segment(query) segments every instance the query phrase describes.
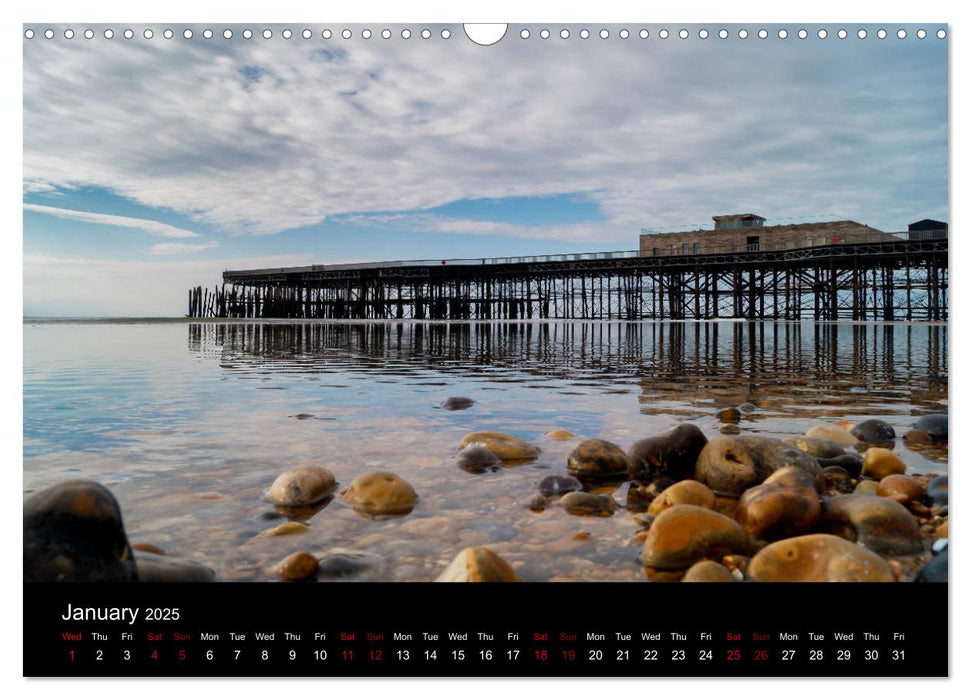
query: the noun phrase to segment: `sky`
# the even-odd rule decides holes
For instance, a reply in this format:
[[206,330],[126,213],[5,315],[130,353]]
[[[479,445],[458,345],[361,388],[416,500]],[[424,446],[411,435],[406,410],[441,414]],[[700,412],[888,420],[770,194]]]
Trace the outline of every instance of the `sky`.
[[[761,40],[753,24],[744,40],[730,24],[728,39],[675,36],[660,39],[658,25],[631,25],[627,40],[610,24],[608,39],[599,38],[600,25],[555,25],[543,40],[540,25],[511,25],[502,41],[488,48],[471,43],[459,25],[429,25],[431,38],[420,38],[421,25],[340,25],[328,40],[314,24],[311,39],[282,37],[283,26],[272,26],[272,38],[242,38],[243,25],[216,25],[211,40],[194,24],[192,39],[183,38],[184,25],[134,25],[135,37],[125,40],[121,24],[107,40],[102,25],[42,25],[55,27],[55,37],[24,40],[23,259],[25,316],[184,316],[189,286],[217,284],[223,270],[360,261],[451,258],[635,249],[641,228],[676,230],[708,225],[715,214],[755,212],[773,221],[847,218],[892,232],[922,218],[948,220],[947,40],[916,38],[913,24],[906,39],[876,37],[877,26],[852,24],[849,38],[837,39],[837,26],[811,24],[809,38],[777,38],[777,25]],[[352,26],[351,40],[338,35],[343,26]]]

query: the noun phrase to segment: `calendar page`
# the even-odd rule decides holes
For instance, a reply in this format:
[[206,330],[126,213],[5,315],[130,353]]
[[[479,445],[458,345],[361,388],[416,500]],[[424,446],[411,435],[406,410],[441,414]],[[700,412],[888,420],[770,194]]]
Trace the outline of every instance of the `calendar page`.
[[948,677],[948,427],[949,397],[948,24],[940,23],[477,24],[319,23],[105,24],[80,22],[23,25],[23,568],[25,676],[526,677]]

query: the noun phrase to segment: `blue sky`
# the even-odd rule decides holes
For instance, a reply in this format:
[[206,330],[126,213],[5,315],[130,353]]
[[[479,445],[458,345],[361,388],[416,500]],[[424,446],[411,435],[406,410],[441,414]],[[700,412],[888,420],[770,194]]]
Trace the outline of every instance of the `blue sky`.
[[[383,259],[471,257],[636,248],[640,227],[695,227],[715,214],[754,211],[772,220],[814,216],[850,218],[888,231],[922,218],[947,219],[947,40],[917,39],[910,24],[907,39],[869,37],[836,39],[837,26],[811,24],[809,39],[778,39],[774,25],[767,40],[755,36],[760,25],[746,25],[750,38],[719,38],[659,39],[660,26],[644,25],[650,37],[620,39],[614,25],[609,39],[578,37],[582,25],[570,25],[571,39],[539,39],[540,26],[530,25],[531,38],[521,40],[516,24],[495,47],[475,47],[455,25],[446,41],[435,24],[431,39],[399,37],[403,25],[391,26],[394,38],[361,38],[358,25],[351,40],[302,36],[242,39],[242,25],[220,25],[214,38],[182,38],[182,25],[168,41],[157,24],[152,38],[123,39],[118,24],[110,41],[98,25],[94,39],[61,36],[67,25],[55,25],[57,38],[24,41],[24,315],[183,315],[188,286],[216,283],[222,269]],[[814,35],[821,25],[829,31],[824,41]]]

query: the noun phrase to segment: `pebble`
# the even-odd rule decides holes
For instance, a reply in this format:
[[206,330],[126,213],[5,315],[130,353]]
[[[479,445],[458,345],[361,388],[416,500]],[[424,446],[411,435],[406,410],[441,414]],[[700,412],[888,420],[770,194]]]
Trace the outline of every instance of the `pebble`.
[[734,583],[736,580],[731,571],[723,565],[713,561],[708,560],[704,560],[695,563],[689,568],[682,579],[682,582],[697,582],[706,583],[729,582]]
[[273,569],[274,575],[285,580],[301,580],[311,578],[317,573],[318,567],[318,559],[308,552],[304,551],[298,551],[288,556],[278,563]]
[[465,397],[449,397],[442,402],[438,407],[443,409],[452,411],[459,410],[463,410],[469,408],[476,403],[473,399]]
[[880,479],[892,474],[903,474],[906,470],[906,464],[890,450],[882,447],[870,447],[864,454],[864,459],[861,472],[862,476]]
[[131,546],[132,550],[146,552],[161,555],[166,555],[166,552],[162,549],[154,545],[146,543],[133,543]]
[[384,568],[382,560],[378,557],[367,552],[340,548],[335,548],[318,556],[317,579],[339,579],[372,580],[380,576]]
[[817,462],[824,468],[834,466],[844,468],[851,478],[859,478],[863,465],[863,455],[849,453],[833,458],[817,458]]
[[887,556],[898,556],[920,553],[923,549],[917,521],[907,509],[895,501],[877,496],[853,494],[826,499],[823,504],[820,530],[857,543],[879,554]]
[[742,436],[736,437],[721,436],[711,439],[701,452],[696,463],[695,479],[704,483],[717,494],[739,496],[747,489],[761,483],[774,471],[784,466],[794,466],[808,472],[815,480],[821,473],[821,468],[815,458],[803,451],[775,439],[752,436]]
[[930,436],[934,442],[948,442],[948,414],[928,414],[920,418],[915,424],[915,428],[924,432]]
[[617,509],[617,505],[611,496],[604,494],[596,494],[580,491],[568,493],[561,497],[560,505],[570,513],[577,515],[610,515]]
[[645,566],[661,570],[682,569],[701,559],[716,557],[731,553],[747,552],[749,545],[748,537],[743,528],[734,520],[708,509],[691,505],[677,505],[663,511],[652,523],[643,547],[640,559]]
[[941,475],[932,479],[928,484],[926,488],[927,495],[935,506],[944,506],[948,505],[948,475]]
[[716,413],[716,418],[720,421],[726,423],[738,423],[742,417],[741,411],[735,407],[727,407],[720,410]]
[[782,442],[792,445],[806,452],[815,457],[829,459],[836,458],[846,454],[842,446],[838,443],[830,439],[817,437],[804,437],[792,437],[783,439]]
[[694,505],[713,510],[716,503],[716,496],[708,487],[698,481],[690,480],[685,480],[676,483],[666,489],[652,501],[647,511],[649,515],[656,516],[665,510],[676,505]]
[[332,492],[336,485],[335,477],[329,470],[315,466],[311,466],[291,470],[280,474],[271,486],[267,494],[269,500],[279,505],[286,506],[300,506],[313,504],[322,500]]
[[893,427],[888,423],[880,419],[867,419],[855,425],[850,432],[854,436],[862,443],[866,445],[888,446],[892,446],[896,438],[896,434]]
[[945,583],[948,581],[948,551],[946,549],[933,557],[929,563],[922,568],[917,577],[917,582],[932,583],[936,582]]
[[527,501],[526,506],[529,509],[535,511],[541,511],[546,509],[550,503],[550,499],[539,492],[533,496]]
[[761,485],[748,489],[738,501],[735,518],[751,537],[766,540],[780,539],[810,532],[819,522],[821,511],[820,499],[816,491],[813,476],[795,467],[783,467],[772,474]]
[[299,522],[291,521],[280,524],[274,527],[259,533],[258,537],[270,537],[283,536],[301,533],[310,529],[309,525]]
[[825,534],[809,534],[779,541],[766,546],[751,559],[747,570],[749,578],[758,582],[894,582],[895,578],[890,565],[881,557],[858,545],[836,536]]
[[568,457],[567,466],[568,471],[575,476],[591,479],[607,479],[627,475],[628,469],[628,459],[626,454],[617,444],[599,439],[587,439],[580,443]]
[[567,441],[576,437],[576,435],[568,430],[564,429],[555,429],[546,433],[546,437],[556,441]]
[[948,539],[948,521],[946,518],[943,523],[937,527],[934,531],[934,536],[940,538]]
[[692,477],[698,456],[707,443],[707,438],[697,426],[691,423],[683,423],[663,433],[635,442],[629,450],[629,475],[632,480],[650,481],[658,477],[667,477],[677,480]]
[[879,486],[879,482],[874,480],[867,479],[859,482],[856,486],[853,491],[854,494],[869,495],[876,495]]
[[149,552],[140,551],[135,554],[135,561],[138,572],[138,580],[143,583],[200,582],[209,582],[215,580],[215,571],[207,566],[185,559],[160,555]]
[[822,469],[822,476],[823,490],[830,495],[850,493],[854,490],[852,479],[847,471],[842,466],[827,466]]
[[854,447],[859,441],[855,436],[848,431],[838,426],[826,424],[813,426],[805,432],[806,437],[826,439],[835,442],[844,448],[849,447]]
[[566,475],[549,475],[540,480],[538,487],[540,494],[547,497],[558,496],[575,491],[582,490],[583,485],[579,480],[574,477]]
[[138,580],[133,551],[124,530],[121,510],[115,498],[108,489],[93,481],[68,481],[46,488],[32,495],[23,505],[24,582],[132,582]]
[[457,456],[457,466],[466,471],[473,473],[480,473],[492,469],[498,468],[501,464],[501,460],[492,452],[483,446],[475,444],[472,444],[460,450]]
[[460,442],[460,448],[464,448],[474,443],[479,443],[494,454],[501,460],[506,461],[534,460],[540,453],[540,448],[520,438],[505,433],[490,431],[479,431],[465,435]]
[[471,547],[463,550],[457,555],[443,572],[436,578],[436,582],[521,582],[522,580],[508,563],[487,547]]
[[877,488],[876,495],[889,498],[901,503],[905,504],[910,501],[919,501],[924,498],[925,492],[923,485],[911,477],[900,474],[895,474],[883,478],[879,483]]
[[913,429],[905,433],[903,437],[904,442],[910,445],[924,445],[933,443],[932,437],[927,433],[921,430]]
[[369,515],[401,515],[410,513],[417,499],[417,495],[410,484],[393,473],[387,472],[370,472],[357,477],[342,494],[342,500]]
[[746,402],[741,404],[737,407],[740,412],[744,414],[749,414],[754,413],[759,409],[754,404]]

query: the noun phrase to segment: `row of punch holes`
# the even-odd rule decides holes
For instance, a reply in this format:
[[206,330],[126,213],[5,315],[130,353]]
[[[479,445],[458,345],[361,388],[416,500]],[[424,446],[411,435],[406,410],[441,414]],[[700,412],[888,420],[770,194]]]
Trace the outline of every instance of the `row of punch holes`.
[[[634,32],[626,28],[615,31],[617,37],[625,40],[635,35],[641,39],[648,39],[652,34],[646,27]],[[392,38],[395,34],[386,27],[379,32],[364,28],[358,32],[361,39],[368,39],[378,36],[386,40]],[[275,37],[273,30],[265,29],[258,33],[248,28],[238,32],[246,40],[258,37],[268,40]],[[346,27],[338,33],[327,28],[320,32],[321,38],[328,40],[339,36],[345,40],[353,38],[354,32]],[[691,31],[683,28],[675,32],[664,29],[657,30],[657,38],[664,40],[674,35],[683,40],[691,38]],[[39,33],[34,28],[27,28],[24,33],[25,39],[33,39],[39,35],[50,40],[58,36],[54,29],[48,28]],[[555,35],[548,29],[542,29],[534,34],[526,27],[519,31],[520,39],[529,39],[535,36],[545,40]],[[703,28],[696,31],[698,38],[704,40],[714,35],[721,39],[728,39],[733,33],[724,28],[713,33]],[[287,27],[279,32],[279,36],[288,41],[298,34]],[[146,27],[140,34],[146,41],[155,38],[155,30]],[[580,39],[587,39],[595,35],[588,29],[584,28],[575,32]],[[121,31],[121,36],[129,40],[138,36],[135,30],[128,28]],[[201,37],[208,40],[216,37],[216,31],[207,28],[200,32]],[[766,39],[774,33],[762,28],[753,33],[760,39]],[[801,27],[794,35],[800,39],[807,39],[811,34],[809,30]],[[71,40],[79,36],[72,28],[63,30],[63,38]],[[298,33],[306,41],[316,35],[311,29],[306,28]],[[159,33],[163,39],[171,39],[176,35],[172,29],[166,28]],[[604,27],[595,33],[601,39],[609,39],[612,32]],[[87,28],[79,34],[86,39],[92,39],[97,35],[93,29]],[[405,28],[398,33],[402,39],[409,39],[415,36],[411,29]],[[434,33],[426,27],[416,34],[423,39],[430,39]],[[735,34],[740,39],[747,39],[753,34],[741,27]],[[779,39],[787,39],[790,35],[788,29],[782,28],[774,32]],[[194,30],[186,28],[180,33],[185,40],[196,37]],[[563,28],[557,33],[560,39],[568,39],[573,35],[569,29]],[[846,39],[851,33],[845,29],[838,29],[834,35],[839,39]],[[889,36],[888,30],[880,28],[873,34],[880,40]],[[829,32],[821,27],[814,34],[819,39],[829,38]],[[451,29],[443,28],[438,34],[444,40],[452,37]],[[865,39],[870,35],[866,29],[860,28],[854,34],[860,39]],[[103,32],[104,39],[115,38],[115,30],[107,27]],[[224,39],[233,39],[234,31],[227,28],[220,33]],[[922,28],[913,33],[919,39],[926,39],[928,31]],[[907,39],[908,30],[900,29],[895,32],[897,39]],[[947,31],[939,28],[935,34],[939,40],[947,37]]]

